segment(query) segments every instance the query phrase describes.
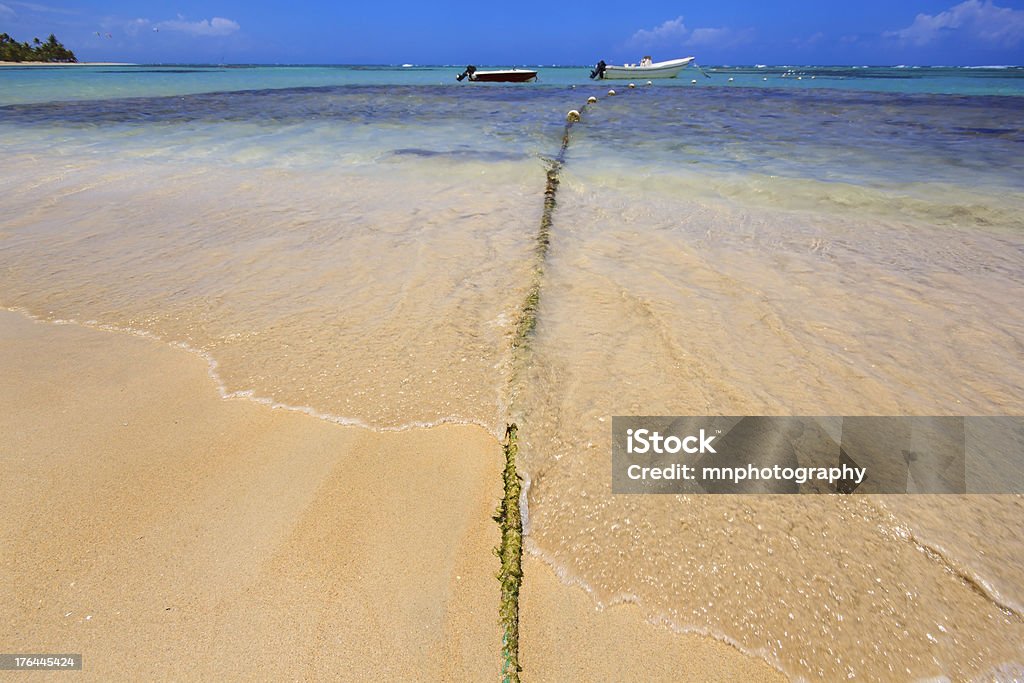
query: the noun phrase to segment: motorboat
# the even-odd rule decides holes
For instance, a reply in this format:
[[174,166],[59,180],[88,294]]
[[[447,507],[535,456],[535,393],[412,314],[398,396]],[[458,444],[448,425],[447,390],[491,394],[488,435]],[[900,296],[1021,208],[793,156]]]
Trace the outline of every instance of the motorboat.
[[464,72],[456,77],[459,82],[466,78],[475,82],[524,82],[535,80],[538,72],[534,70],[518,69],[481,71],[472,65],[468,65]]
[[589,77],[593,79],[640,79],[663,78],[675,78],[681,70],[695,60],[694,56],[658,62],[653,62],[650,56],[645,56],[638,64],[608,65],[603,60],[599,61]]

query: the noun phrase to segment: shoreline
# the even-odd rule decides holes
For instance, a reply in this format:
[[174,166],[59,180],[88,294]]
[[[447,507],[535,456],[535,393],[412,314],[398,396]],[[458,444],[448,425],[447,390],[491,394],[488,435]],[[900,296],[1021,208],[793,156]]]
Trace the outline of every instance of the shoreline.
[[520,657],[525,679],[540,681],[595,680],[633,680],[641,670],[646,681],[689,681],[714,682],[743,681],[781,683],[790,679],[762,657],[747,654],[732,644],[702,633],[676,630],[666,623],[655,623],[645,616],[644,608],[634,603],[619,603],[601,609],[581,585],[565,583],[547,562],[531,552],[524,552],[524,576],[520,620]]
[[90,66],[135,66],[135,63],[105,62],[50,62],[28,61],[22,62],[0,61],[0,67],[7,67],[30,66],[34,67],[49,66],[73,67]]
[[[0,537],[10,550],[9,585],[0,588],[12,615],[0,632],[11,649],[80,652],[87,670],[101,678],[113,672],[150,676],[173,669],[186,679],[240,675],[327,676],[343,661],[347,672],[368,675],[496,679],[500,669],[499,583],[495,580],[498,528],[490,517],[501,495],[501,443],[479,426],[451,425],[382,433],[220,395],[201,357],[157,340],[82,326],[39,321],[19,312],[1,310],[0,337],[8,350],[0,360],[0,430],[13,435],[6,443],[12,485],[0,506]],[[766,663],[708,636],[676,633],[647,621],[635,605],[600,610],[580,588],[563,584],[549,566],[527,553],[521,622],[523,675],[531,680],[557,680],[574,669],[602,679],[647,666],[667,680],[721,680],[741,676],[755,680],[785,680]]]

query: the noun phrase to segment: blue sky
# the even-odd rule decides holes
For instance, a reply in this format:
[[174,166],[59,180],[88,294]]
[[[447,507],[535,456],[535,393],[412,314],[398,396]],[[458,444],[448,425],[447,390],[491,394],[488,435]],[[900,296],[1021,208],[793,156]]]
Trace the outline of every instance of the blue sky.
[[849,3],[820,0],[673,2],[663,0],[558,2],[529,0],[505,3],[438,2],[340,2],[333,0],[274,2],[215,0],[169,2],[101,0],[0,0],[0,30],[24,41],[54,33],[84,61],[257,63],[588,64],[598,61],[634,61],[645,53],[663,59],[694,54],[702,64],[1024,64],[1024,0],[975,0],[953,1],[855,0]]

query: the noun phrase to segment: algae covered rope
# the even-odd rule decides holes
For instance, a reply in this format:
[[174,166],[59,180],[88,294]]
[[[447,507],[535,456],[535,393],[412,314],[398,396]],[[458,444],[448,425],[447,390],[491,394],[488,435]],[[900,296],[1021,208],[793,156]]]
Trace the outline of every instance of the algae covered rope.
[[[522,580],[522,524],[520,506],[521,482],[516,470],[518,428],[514,422],[507,426],[504,448],[505,464],[503,475],[504,495],[494,518],[501,530],[501,543],[495,551],[501,562],[498,578],[501,585],[499,616],[503,628],[502,649],[502,683],[519,683],[519,593]],[[573,121],[569,120],[566,125],[560,150],[547,169],[543,211],[534,246],[535,265],[531,284],[520,310],[512,345],[513,352],[525,346],[535,330],[544,266],[550,243],[550,232],[558,185],[558,174],[563,164],[569,141],[569,132]],[[521,365],[524,359],[517,352],[516,365]]]
[[513,350],[525,345],[535,329],[544,265],[550,245],[550,234],[553,213],[556,207],[556,195],[559,184],[559,174],[565,162],[566,153],[571,139],[570,134],[573,124],[580,120],[579,112],[573,110],[570,114],[576,113],[575,117],[569,115],[565,126],[559,151],[549,164],[546,174],[543,209],[539,227],[535,240],[534,253],[537,260],[530,288],[521,307],[512,344]]
[[[501,585],[500,620],[503,629],[502,646],[502,683],[519,683],[521,668],[519,664],[519,596],[522,579],[522,520],[520,506],[522,487],[516,468],[518,452],[518,427],[514,422],[507,425],[504,448],[505,464],[503,473],[504,495],[494,518],[501,530],[501,543],[494,551],[502,563],[498,578]],[[543,210],[534,246],[535,265],[531,285],[521,307],[512,344],[516,366],[524,365],[525,357],[519,350],[526,346],[535,332],[545,263],[549,249],[553,214],[556,207],[556,195],[559,184],[559,177],[571,139],[571,127],[581,119],[580,111],[572,110],[568,114],[558,154],[551,160],[547,170]],[[597,99],[591,98],[581,110],[594,103]]]
[[519,504],[521,492],[521,483],[516,471],[517,441],[517,427],[514,423],[507,426],[504,448],[505,466],[503,474],[504,486],[504,496],[498,508],[495,518],[501,529],[501,545],[495,550],[502,564],[498,576],[501,586],[500,618],[503,627],[502,666],[502,683],[518,683],[520,669],[518,657],[519,629],[518,623],[519,595],[522,578],[522,522]]
[[[557,205],[556,196],[560,181],[559,174],[564,166],[574,124],[580,122],[587,109],[597,103],[598,99],[592,96],[578,109],[570,110],[567,114],[559,151],[555,157],[550,160],[546,175],[543,209],[539,227],[535,240],[534,252],[536,262],[530,288],[520,309],[520,314],[516,324],[516,330],[511,347],[515,350],[526,345],[535,330],[545,263],[550,245],[550,234],[553,221],[553,215]],[[608,95],[614,96],[615,92],[611,90]],[[634,85],[630,83],[628,88],[633,89]],[[523,359],[518,359],[517,366]]]
[[525,345],[534,332],[538,310],[544,263],[550,246],[550,237],[551,217],[556,203],[555,196],[558,185],[558,173],[562,163],[555,159],[548,170],[544,199],[544,207],[538,232],[536,236],[534,249],[536,260],[532,282],[521,307],[512,344],[513,351]]

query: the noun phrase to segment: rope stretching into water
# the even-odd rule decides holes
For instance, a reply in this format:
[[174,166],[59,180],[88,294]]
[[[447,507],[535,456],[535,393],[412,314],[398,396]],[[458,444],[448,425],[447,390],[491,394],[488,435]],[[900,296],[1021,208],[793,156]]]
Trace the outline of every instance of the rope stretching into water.
[[[502,683],[519,683],[519,594],[522,581],[522,525],[520,498],[522,493],[521,478],[516,471],[518,426],[511,422],[507,427],[504,447],[505,465],[503,473],[504,495],[495,517],[501,529],[501,543],[494,551],[502,562],[498,577],[502,587],[499,614],[503,628],[502,651]],[[519,370],[525,365],[528,346],[535,331],[545,264],[550,245],[550,236],[559,180],[559,174],[565,163],[573,125],[579,120],[570,116],[567,120],[558,153],[549,163],[546,173],[543,210],[535,240],[534,252],[535,262],[531,284],[521,307],[512,344],[514,369],[511,381],[514,385]],[[589,103],[580,108],[580,114],[586,110]],[[510,406],[516,398],[514,390]]]

